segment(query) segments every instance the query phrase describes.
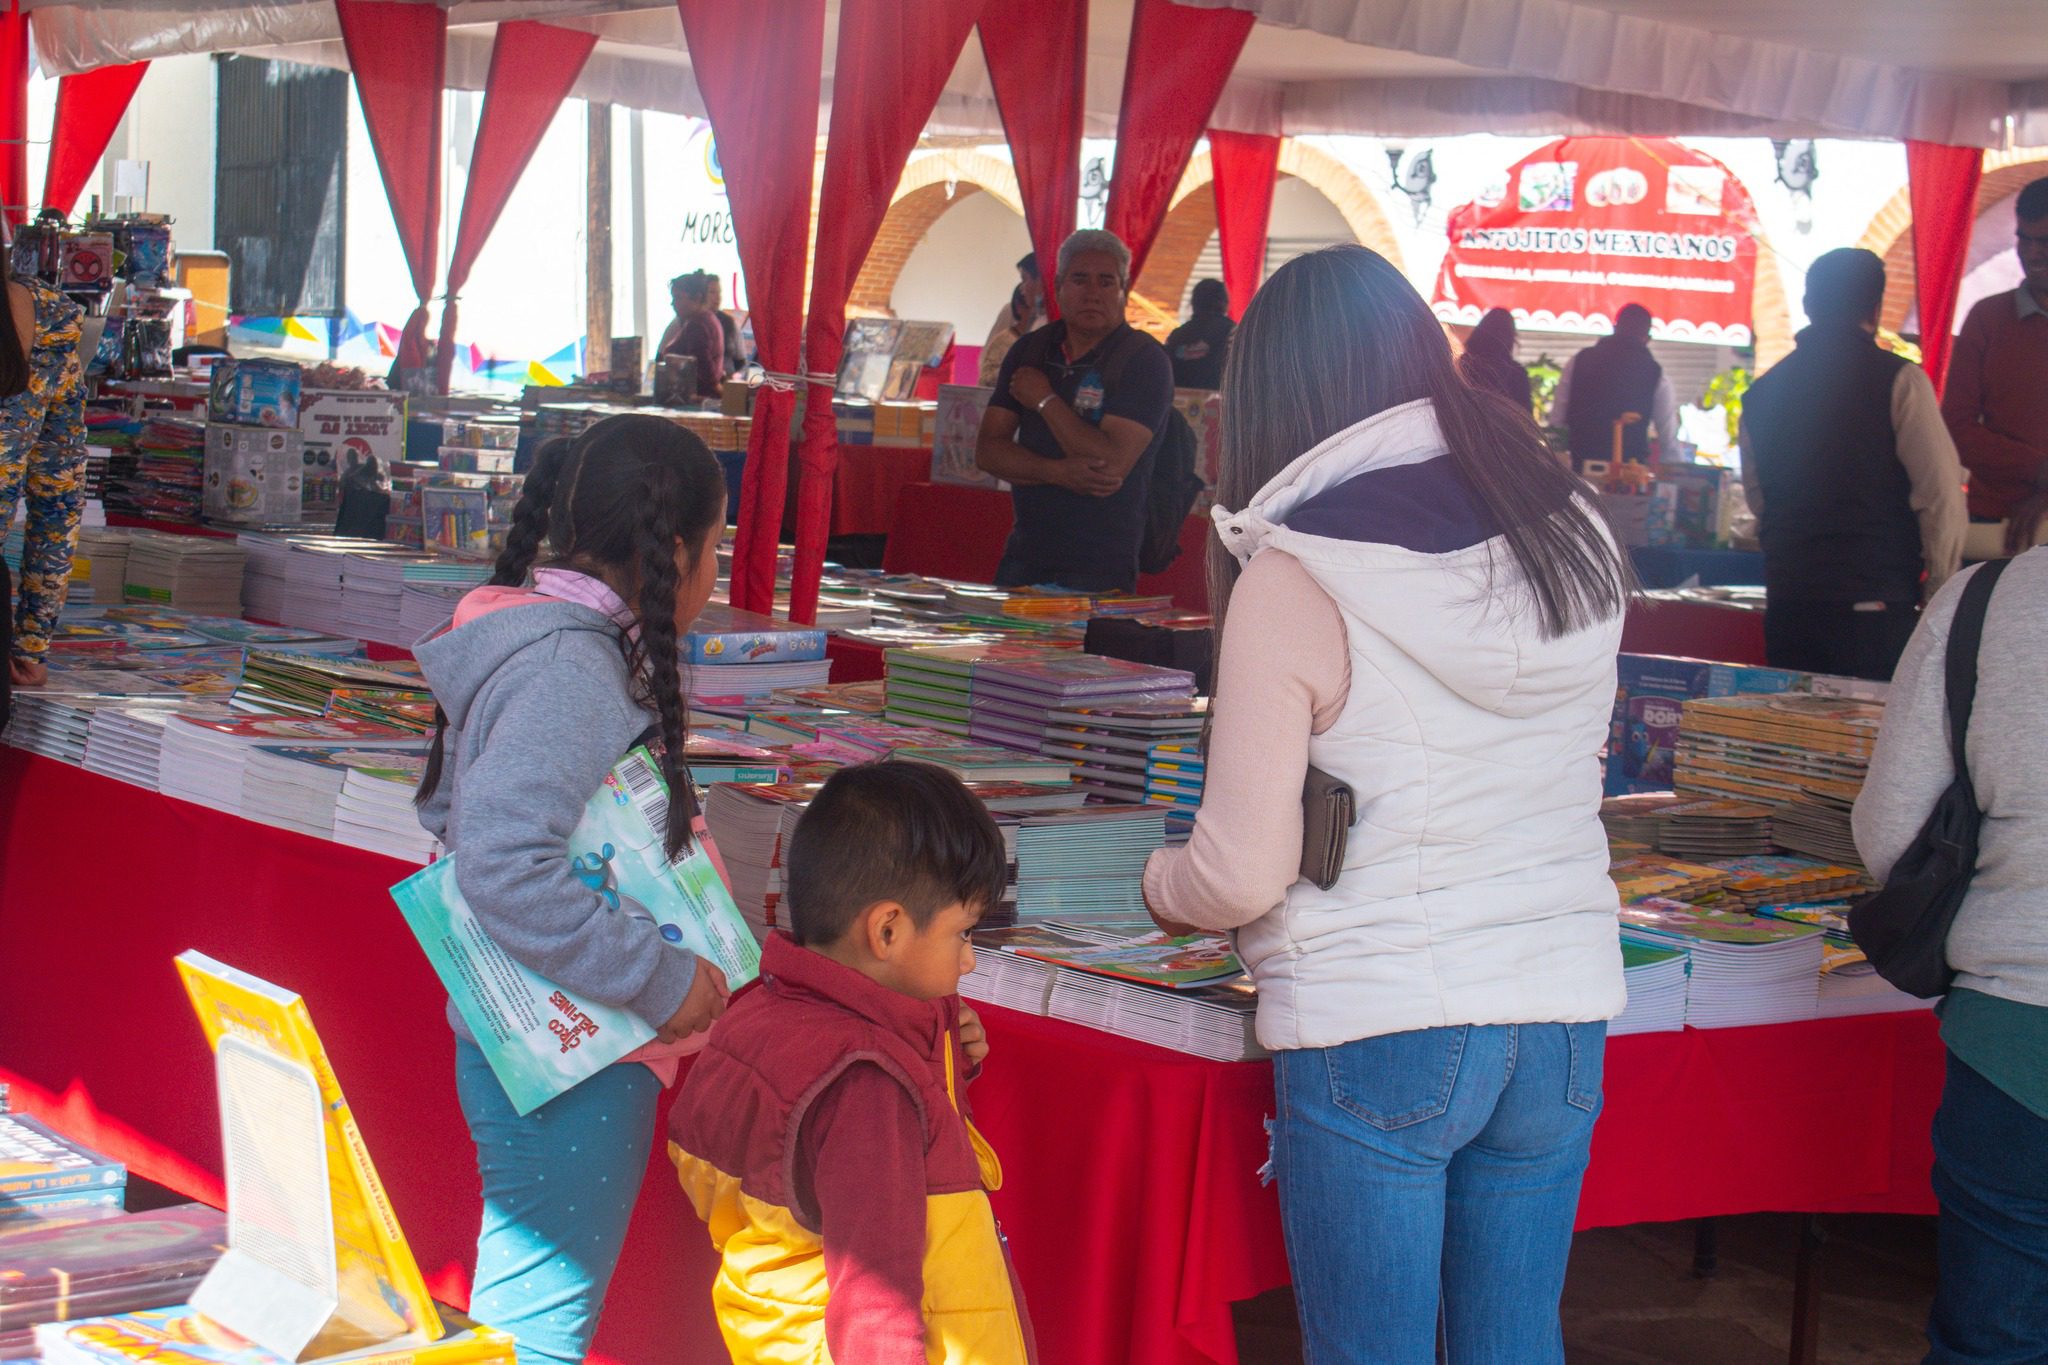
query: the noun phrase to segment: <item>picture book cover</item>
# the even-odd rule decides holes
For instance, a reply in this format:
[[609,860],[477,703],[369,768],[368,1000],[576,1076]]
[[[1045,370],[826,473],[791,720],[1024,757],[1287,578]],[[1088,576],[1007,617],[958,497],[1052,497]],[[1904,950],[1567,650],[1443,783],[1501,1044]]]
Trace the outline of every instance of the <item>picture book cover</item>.
[[[627,1009],[597,1004],[560,988],[505,953],[489,936],[462,895],[455,873],[460,853],[434,863],[391,889],[394,898],[519,1114],[526,1114],[655,1038],[654,1028]],[[695,842],[672,864],[662,848],[670,801],[658,769],[647,749],[637,747],[618,762],[589,802],[568,843],[577,878],[601,897],[607,912],[645,920],[669,943],[701,955],[719,966],[734,990],[758,975],[759,948],[703,846]]]
[[59,1134],[37,1120],[21,1113],[0,1112],[0,1196],[18,1197],[122,1187],[127,1177],[125,1166]]
[[1738,912],[1715,910],[1660,898],[1651,898],[1621,907],[1621,923],[1625,931],[1723,946],[1766,946],[1813,937],[1820,931],[1811,926]]
[[236,739],[257,742],[274,741],[280,744],[330,742],[400,746],[418,745],[419,737],[415,734],[379,723],[343,717],[301,718],[258,716],[239,716],[225,718],[179,715],[177,722]]
[[684,662],[714,665],[813,661],[825,658],[826,632],[815,627],[795,625],[785,620],[744,611],[724,603],[708,603],[681,642]]
[[324,1107],[324,1128],[339,1294],[336,1318],[373,1341],[413,1334],[428,1342],[442,1335],[441,1320],[302,997],[195,951],[186,951],[175,963],[210,1046],[217,1050],[224,1038],[233,1037],[313,1072]]
[[[46,1323],[36,1328],[36,1343],[48,1365],[290,1365],[284,1358],[252,1344],[186,1304],[71,1322]],[[514,1342],[510,1335],[446,1310],[451,1334],[431,1343],[395,1344],[324,1357],[319,1365],[500,1365],[513,1359]]]
[[1095,655],[1069,653],[1033,659],[1018,659],[993,663],[978,671],[993,680],[998,679],[1030,692],[1062,696],[1099,692],[1184,690],[1192,694],[1194,679],[1190,673]]
[[1009,951],[1066,968],[1169,989],[1192,988],[1242,975],[1243,967],[1226,938],[1219,935],[1168,936],[1158,932],[1125,942],[1070,948],[1020,944]]

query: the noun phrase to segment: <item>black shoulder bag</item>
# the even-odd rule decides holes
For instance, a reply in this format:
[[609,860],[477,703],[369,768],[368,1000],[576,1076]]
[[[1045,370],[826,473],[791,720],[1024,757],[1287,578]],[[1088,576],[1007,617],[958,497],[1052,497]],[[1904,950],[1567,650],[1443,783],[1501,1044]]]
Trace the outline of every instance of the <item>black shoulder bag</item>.
[[1944,995],[1955,975],[1946,958],[1947,937],[1975,872],[1982,815],[1967,763],[1966,743],[1978,681],[1978,653],[1988,605],[2006,560],[1985,562],[1965,586],[1950,628],[1945,657],[1946,704],[1955,778],[1939,797],[1921,830],[1895,864],[1883,888],[1851,910],[1849,920],[1852,936],[1879,974],[1898,989],[1921,998]]

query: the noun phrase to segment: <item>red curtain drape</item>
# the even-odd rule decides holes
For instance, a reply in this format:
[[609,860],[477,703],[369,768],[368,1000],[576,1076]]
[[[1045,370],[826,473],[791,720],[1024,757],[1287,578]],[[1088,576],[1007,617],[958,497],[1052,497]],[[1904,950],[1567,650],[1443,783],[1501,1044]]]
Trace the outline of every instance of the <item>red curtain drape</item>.
[[27,172],[29,46],[29,15],[20,9],[19,0],[9,0],[0,16],[0,202],[9,226],[19,226],[27,220],[30,200]]
[[71,214],[93,170],[104,155],[115,130],[126,111],[150,63],[144,61],[100,68],[63,77],[59,83],[51,143],[46,171],[43,206]]
[[442,178],[442,102],[446,57],[446,11],[432,3],[395,3],[390,0],[334,0],[350,66],[418,300],[400,339],[399,365],[412,369],[424,364],[428,305],[437,279]]
[[1165,0],[1138,0],[1134,7],[1105,225],[1132,250],[1132,278],[1136,280],[1170,206],[1171,200],[1255,20],[1249,10],[1188,8]]
[[475,262],[524,171],[595,46],[596,34],[517,20],[497,27],[459,224],[449,266],[435,364],[438,390],[447,393],[452,375],[458,320],[458,297]]
[[846,306],[851,286],[874,241],[910,153],[983,7],[984,0],[842,0],[834,76],[834,98],[820,201],[827,209],[820,213],[806,333],[805,368],[822,379],[809,385],[804,422],[791,619],[804,623],[814,621],[838,456],[831,379],[841,359]]
[[789,433],[802,366],[803,296],[822,66],[825,0],[779,0],[772,25],[750,7],[725,0],[678,0],[693,72],[716,138],[744,277],[758,360],[771,379],[755,396],[730,592],[733,605],[765,614],[773,605],[780,531],[788,488]]
[[1057,316],[1053,290],[1058,246],[1075,228],[1079,194],[1088,0],[1048,0],[1035,6],[1005,3],[989,5],[978,23],[980,38],[1016,172],[1033,246],[1047,290],[1048,316]]
[[1911,141],[1907,148],[1921,348],[1924,367],[1938,393],[1942,390],[1952,345],[1954,316],[1976,214],[1976,196],[1982,174],[1982,149]]
[[1262,279],[1280,144],[1279,136],[1211,130],[1209,136],[1224,282],[1230,298],[1230,317],[1239,319]]

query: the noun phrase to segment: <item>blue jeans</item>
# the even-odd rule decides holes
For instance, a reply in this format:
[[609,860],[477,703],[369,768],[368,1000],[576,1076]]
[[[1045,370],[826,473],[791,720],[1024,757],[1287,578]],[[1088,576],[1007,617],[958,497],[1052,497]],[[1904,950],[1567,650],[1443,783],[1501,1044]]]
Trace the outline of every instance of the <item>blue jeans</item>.
[[1436,1359],[1439,1328],[1450,1365],[1552,1365],[1564,1360],[1558,1312],[1581,1182],[1600,1099],[1605,1023],[1445,1027],[1384,1036],[1327,1048],[1276,1054],[1277,1117],[1272,1155],[1309,1365],[1366,1362],[1414,1365]]
[[1934,1122],[1934,1184],[1940,1207],[1937,1248],[1939,1278],[1929,1326],[1929,1365],[2037,1365],[2048,1358],[2048,1121],[2029,1110],[1951,1053],[1941,1103]]
[[470,1315],[515,1336],[519,1365],[583,1361],[589,1349],[650,1155],[660,1083],[649,1069],[637,1064],[611,1066],[525,1117],[517,1114],[477,1046],[457,1039],[458,1096],[477,1147],[484,1205]]

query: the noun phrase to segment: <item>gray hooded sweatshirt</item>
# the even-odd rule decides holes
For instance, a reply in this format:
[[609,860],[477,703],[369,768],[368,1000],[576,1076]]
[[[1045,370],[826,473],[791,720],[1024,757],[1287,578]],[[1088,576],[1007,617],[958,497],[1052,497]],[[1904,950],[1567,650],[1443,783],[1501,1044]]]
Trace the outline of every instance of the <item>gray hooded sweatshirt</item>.
[[[615,626],[600,612],[578,604],[521,594],[519,604],[499,606],[419,645],[415,653],[448,720],[442,780],[420,813],[421,823],[456,855],[456,882],[483,927],[510,956],[561,987],[602,1004],[625,1007],[658,1028],[680,1008],[695,974],[695,955],[664,941],[651,923],[614,910],[572,873],[566,841],[613,764],[643,736],[655,717],[634,701]],[[474,1040],[451,1004],[447,1014],[458,1036]]]

